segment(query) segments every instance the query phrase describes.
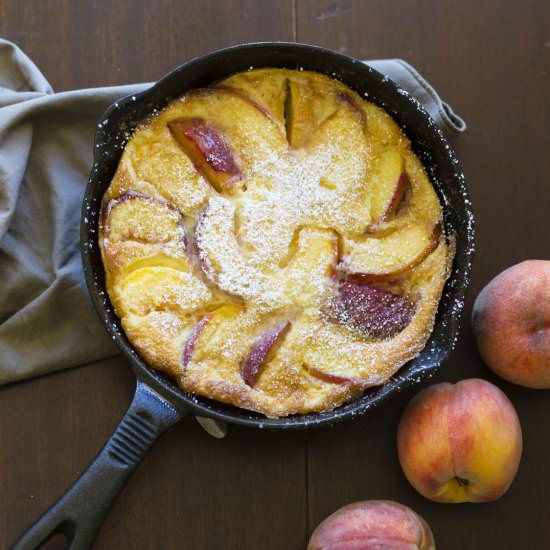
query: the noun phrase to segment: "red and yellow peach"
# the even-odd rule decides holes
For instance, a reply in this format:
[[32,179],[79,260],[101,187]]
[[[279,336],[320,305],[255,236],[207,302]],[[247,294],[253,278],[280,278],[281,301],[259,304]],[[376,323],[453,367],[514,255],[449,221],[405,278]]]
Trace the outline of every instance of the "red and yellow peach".
[[350,504],[336,511],[317,526],[310,539],[307,550],[435,550],[435,545],[433,535],[427,523],[417,514],[409,508],[396,502],[384,500],[372,500]]
[[496,374],[513,383],[533,388],[550,388],[550,261],[540,260],[529,260],[510,267],[489,282],[477,297],[473,310],[472,323],[479,352],[484,361]]
[[514,479],[519,465],[522,449],[522,436],[520,424],[514,407],[502,391],[491,383],[480,379],[468,379],[455,384],[443,383],[430,386],[419,393],[408,405],[400,421],[397,438],[399,460],[406,477],[416,490],[427,498],[439,502],[484,502],[496,500],[506,492]]

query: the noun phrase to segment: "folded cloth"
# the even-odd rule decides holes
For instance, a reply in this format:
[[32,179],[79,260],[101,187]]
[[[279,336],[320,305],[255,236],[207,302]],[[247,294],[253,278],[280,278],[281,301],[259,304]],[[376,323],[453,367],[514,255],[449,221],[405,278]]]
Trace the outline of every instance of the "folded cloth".
[[[74,366],[92,363],[119,353],[92,308],[85,285],[79,250],[80,207],[92,160],[93,142],[96,126],[106,108],[121,97],[137,93],[148,87],[148,83],[54,93],[46,79],[28,57],[15,44],[0,39],[0,384],[7,383]],[[391,78],[421,101],[434,119],[449,136],[460,134],[466,125],[410,65],[400,60],[380,60],[367,63]]]

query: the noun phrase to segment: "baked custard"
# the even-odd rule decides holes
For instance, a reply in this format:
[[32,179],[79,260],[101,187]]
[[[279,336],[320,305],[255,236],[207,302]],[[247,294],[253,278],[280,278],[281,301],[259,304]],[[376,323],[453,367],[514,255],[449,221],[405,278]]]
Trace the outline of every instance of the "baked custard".
[[183,390],[274,417],[328,410],[362,394],[366,388],[382,384],[423,349],[432,330],[436,311],[453,257],[453,244],[444,234],[441,203],[407,137],[387,113],[337,81],[318,73],[278,69],[260,69],[236,74],[211,87],[190,91],[142,123],[128,140],[115,175],[103,199],[99,234],[108,294],[130,342],[148,364],[174,378]]

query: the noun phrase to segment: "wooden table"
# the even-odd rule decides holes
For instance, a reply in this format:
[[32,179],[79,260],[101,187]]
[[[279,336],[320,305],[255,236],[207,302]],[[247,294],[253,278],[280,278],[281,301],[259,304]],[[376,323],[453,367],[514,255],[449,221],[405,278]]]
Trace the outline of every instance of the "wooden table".
[[[71,0],[30,1],[2,0],[0,7],[0,35],[17,42],[44,72],[56,90],[153,80],[191,57],[226,45],[259,40],[289,40],[321,45],[364,59],[402,57],[417,67],[468,122],[468,131],[456,144],[473,200],[477,225],[477,257],[459,345],[433,382],[477,376],[496,382],[516,405],[524,432],[524,455],[517,479],[508,493],[496,503],[484,505],[438,505],[420,497],[404,479],[396,457],[395,433],[401,411],[417,389],[402,393],[366,416],[328,429],[295,433],[270,433],[232,427],[226,440],[218,441],[207,436],[191,418],[181,422],[157,443],[121,494],[100,533],[96,548],[117,549],[304,550],[308,536],[322,518],[346,503],[363,499],[394,499],[413,507],[430,522],[440,549],[550,549],[550,516],[547,501],[550,485],[550,392],[521,389],[497,379],[484,367],[473,346],[468,319],[475,294],[500,270],[523,259],[549,257],[550,233],[547,229],[550,195],[550,4],[542,0],[471,0],[453,1],[400,0],[158,1],[154,2]],[[133,375],[121,359],[79,368],[0,389],[0,548],[6,546],[60,495],[88,464],[123,414],[133,391]]]

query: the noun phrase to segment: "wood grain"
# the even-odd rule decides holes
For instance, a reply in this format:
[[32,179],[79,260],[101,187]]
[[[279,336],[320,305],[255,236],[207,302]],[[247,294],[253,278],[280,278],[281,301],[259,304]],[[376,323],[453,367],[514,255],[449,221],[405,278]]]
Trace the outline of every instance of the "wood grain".
[[56,91],[60,90],[156,80],[174,67],[198,55],[233,44],[262,40],[292,40],[293,16],[291,0],[280,0],[274,5],[268,0],[232,0],[221,2],[214,0],[156,0],[152,2],[137,0],[122,0],[98,2],[91,0],[57,0],[20,2],[16,0],[3,0],[0,4],[0,36],[18,43],[45,74]]
[[[475,294],[501,269],[528,257],[548,258],[550,236],[545,226],[550,206],[550,93],[550,4],[541,0],[440,1],[417,0],[175,1],[133,1],[51,0],[47,2],[0,1],[0,35],[18,43],[43,71],[56,90],[154,80],[183,60],[226,45],[255,40],[291,40],[322,45],[361,58],[402,57],[416,66],[469,123],[468,131],[456,144],[468,182],[477,219],[477,255],[466,313],[468,317]],[[185,419],[158,442],[124,490],[100,532],[97,549],[181,549],[296,550],[305,548],[308,534],[323,517],[350,501],[374,498],[394,499],[410,505],[427,519],[434,531],[439,549],[550,548],[550,526],[544,501],[550,484],[549,391],[534,391],[512,386],[494,378],[477,357],[466,319],[457,350],[434,381],[455,380],[476,375],[498,383],[517,406],[524,432],[524,454],[518,477],[508,494],[494,505],[437,506],[416,494],[403,477],[396,458],[395,433],[400,414],[416,388],[403,393],[365,417],[329,429],[291,434],[270,433],[234,428],[223,442],[211,439],[190,419]],[[4,548],[74,480],[100,448],[130,402],[134,378],[123,360],[116,359],[0,389],[0,548]]]

